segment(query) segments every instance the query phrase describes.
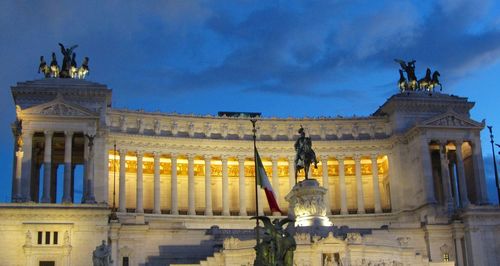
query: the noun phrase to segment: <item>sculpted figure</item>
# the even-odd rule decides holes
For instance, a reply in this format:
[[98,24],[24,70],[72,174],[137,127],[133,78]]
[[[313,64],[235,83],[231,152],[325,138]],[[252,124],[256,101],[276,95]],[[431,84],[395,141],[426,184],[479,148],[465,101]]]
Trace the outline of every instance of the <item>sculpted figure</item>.
[[418,81],[419,87],[420,90],[431,91],[431,72],[430,68],[427,68],[425,77],[421,79]]
[[407,64],[405,61],[398,59],[394,59],[394,61],[400,64],[402,70],[407,73],[408,81],[408,89],[411,90],[416,90],[417,88],[417,78],[415,74],[415,64],[416,60],[409,61]]
[[312,142],[310,137],[306,137],[304,129],[302,125],[298,132],[301,136],[295,141],[294,147],[296,152],[295,163],[295,181],[297,184],[297,175],[299,171],[303,169],[305,174],[305,179],[308,179],[308,175],[310,164],[314,162],[314,167],[317,168],[317,164],[318,162],[315,153],[312,148]]
[[86,75],[89,73],[89,69],[88,65],[89,59],[88,57],[85,57],[83,62],[79,68],[78,69],[78,78],[81,79],[85,79]]
[[256,253],[256,257],[254,265],[261,266],[293,266],[293,253],[296,247],[295,239],[283,228],[285,224],[295,221],[287,218],[281,220],[275,219],[272,223],[269,218],[265,216],[257,216],[250,219],[260,219],[264,224],[264,234],[260,243],[255,247]]
[[46,63],[44,57],[45,56],[40,56],[40,61],[38,73],[42,72],[46,78],[50,77],[50,69]]
[[430,91],[433,91],[434,87],[436,87],[438,84],[440,87],[440,91],[442,91],[442,85],[439,81],[439,79],[440,73],[438,71],[434,71],[433,75],[432,73],[432,78],[430,82]]
[[107,245],[105,241],[103,240],[101,245],[97,247],[96,248],[93,252],[93,258],[92,258],[94,266],[108,266],[112,263],[111,254],[111,247]]
[[56,78],[58,78],[60,73],[60,69],[58,64],[57,61],[55,53],[53,51],[52,55],[52,59],[50,65],[51,77]]
[[78,69],[77,66],[75,58],[76,58],[76,53],[73,53],[72,56],[70,70],[70,74],[71,78],[76,78],[77,76]]
[[59,43],[59,45],[61,48],[61,52],[63,55],[63,62],[61,71],[60,76],[62,78],[70,78],[71,66],[71,59],[73,52],[74,49],[78,47],[78,45],[71,46],[70,48],[65,48],[63,44]]

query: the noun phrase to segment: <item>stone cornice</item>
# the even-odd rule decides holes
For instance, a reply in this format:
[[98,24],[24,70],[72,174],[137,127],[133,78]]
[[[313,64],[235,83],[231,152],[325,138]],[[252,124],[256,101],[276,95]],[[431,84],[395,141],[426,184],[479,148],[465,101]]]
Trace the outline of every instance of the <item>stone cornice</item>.
[[[216,155],[230,154],[236,157],[239,155],[249,156],[253,154],[253,145],[252,141],[246,140],[240,140],[204,139],[173,137],[149,136],[138,135],[122,133],[110,133],[107,139],[108,146],[112,146],[116,142],[117,148],[124,148],[128,150],[135,150],[139,149],[149,153],[157,152],[168,153],[174,152],[180,154],[190,154],[196,151],[196,155]],[[360,140],[314,141],[313,147],[317,155],[333,155],[341,153],[348,155],[359,153],[367,154],[374,151],[385,153],[391,150],[393,139],[386,139],[384,140]],[[258,141],[257,145],[262,156],[275,156],[285,157],[295,153],[293,146],[294,141]]]
[[382,115],[389,115],[396,111],[400,112],[435,113],[442,113],[444,110],[451,109],[460,114],[468,114],[469,110],[474,106],[474,102],[469,102],[467,98],[458,96],[439,93],[432,93],[432,94],[420,92],[406,92],[393,95],[381,106],[377,109],[373,115],[377,116]]
[[[222,117],[153,113],[149,113],[138,111],[110,110],[107,115],[107,124],[112,132],[166,136],[187,136],[196,138],[219,139],[251,139],[252,126],[248,119]],[[260,140],[270,140],[283,141],[292,140],[299,136],[297,132],[301,125],[306,129],[306,133],[314,140],[353,139],[385,139],[391,134],[391,125],[387,117],[361,117],[358,118],[260,118],[257,124],[258,129],[256,137]]]

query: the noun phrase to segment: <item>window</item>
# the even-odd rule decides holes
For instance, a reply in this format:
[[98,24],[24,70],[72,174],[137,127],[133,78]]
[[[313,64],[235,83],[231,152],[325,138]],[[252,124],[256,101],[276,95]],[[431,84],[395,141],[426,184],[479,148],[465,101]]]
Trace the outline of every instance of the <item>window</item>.
[[37,244],[40,245],[57,245],[59,244],[58,233],[57,231],[52,232],[50,231],[38,231],[37,234]]
[[122,265],[125,266],[129,266],[129,257],[123,257],[122,261]]

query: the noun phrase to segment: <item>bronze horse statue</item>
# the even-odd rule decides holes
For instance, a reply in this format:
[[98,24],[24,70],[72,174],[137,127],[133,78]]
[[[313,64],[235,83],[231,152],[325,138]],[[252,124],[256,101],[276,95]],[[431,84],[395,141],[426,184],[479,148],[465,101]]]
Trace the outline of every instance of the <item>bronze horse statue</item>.
[[295,169],[295,183],[297,183],[297,177],[299,172],[303,169],[305,174],[305,178],[307,181],[310,167],[311,164],[314,163],[314,167],[317,168],[317,164],[318,162],[315,153],[312,148],[312,145],[311,138],[306,136],[301,147],[298,151],[298,158],[297,163]]

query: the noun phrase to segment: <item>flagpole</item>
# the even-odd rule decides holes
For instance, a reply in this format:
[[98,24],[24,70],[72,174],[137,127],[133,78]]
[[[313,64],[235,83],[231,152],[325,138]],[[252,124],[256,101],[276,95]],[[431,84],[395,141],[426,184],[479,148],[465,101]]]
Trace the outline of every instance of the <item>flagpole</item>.
[[[255,180],[255,197],[256,215],[254,216],[258,216],[259,204],[258,197],[258,193],[257,172],[257,164],[256,143],[256,125],[257,119],[254,118],[250,120],[252,123],[253,128],[252,130],[253,134],[254,154],[254,160]],[[259,219],[256,219],[256,242],[258,246],[260,241],[259,223]]]

